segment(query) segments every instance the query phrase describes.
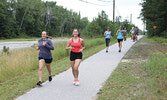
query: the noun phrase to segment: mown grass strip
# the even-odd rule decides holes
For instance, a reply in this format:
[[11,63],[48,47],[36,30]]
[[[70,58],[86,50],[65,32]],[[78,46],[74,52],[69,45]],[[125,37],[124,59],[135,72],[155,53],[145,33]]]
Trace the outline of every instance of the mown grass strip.
[[[160,46],[164,44],[152,43],[148,42],[149,39],[145,38],[146,39],[142,39],[134,45],[131,49],[123,59],[127,59],[125,60],[129,62],[120,62],[116,69],[114,70],[109,78],[106,82],[104,86],[100,91],[98,94],[98,100],[149,100],[166,100],[167,98],[167,65],[166,60],[167,62],[167,56],[164,52],[167,52],[167,49],[165,49],[164,50],[165,46]],[[163,53],[160,51],[156,49],[163,49]],[[162,48],[154,48],[156,47],[160,47]],[[154,41],[154,38],[153,40],[150,41]]]

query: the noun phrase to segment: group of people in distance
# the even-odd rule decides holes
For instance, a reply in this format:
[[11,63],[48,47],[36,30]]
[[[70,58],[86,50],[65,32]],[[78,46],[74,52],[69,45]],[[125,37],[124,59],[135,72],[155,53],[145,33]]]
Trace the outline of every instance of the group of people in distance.
[[[46,65],[49,75],[48,79],[50,83],[52,80],[51,65],[53,57],[52,56],[51,50],[54,50],[54,46],[51,40],[50,41],[51,37],[48,36],[46,31],[43,31],[41,35],[42,35],[42,38],[38,40],[38,47],[37,45],[36,49],[39,50],[39,58],[38,56],[39,62],[39,74],[38,72],[39,77],[39,81],[37,83],[38,86],[42,86],[42,82],[43,70],[44,66]],[[77,86],[79,85],[79,81],[78,77],[79,73],[79,66],[81,62],[82,58],[82,52],[85,48],[84,40],[81,37],[80,39],[80,34],[78,30],[79,29],[74,29],[73,32],[73,37],[70,39],[69,39],[66,47],[65,50],[71,50],[70,55],[70,59],[71,63],[72,71],[74,78],[73,84]],[[123,38],[125,42],[126,41],[126,37],[127,31],[125,27],[123,31],[122,29],[122,26],[120,26],[119,31],[118,29],[116,33],[118,42],[119,50],[118,52],[122,52],[121,51],[122,46]],[[112,37],[110,29],[108,26],[107,31],[104,32],[104,33],[106,45],[106,53],[108,53],[109,46],[110,40]],[[134,40],[134,36],[136,38],[138,34],[137,29],[132,28],[130,32],[131,32],[132,37]]]
[[[121,52],[122,46],[123,39],[125,42],[126,40],[127,30],[125,27],[123,31],[122,29],[122,26],[119,26],[121,27],[117,30],[116,34],[119,48],[118,52]],[[112,40],[112,34],[110,30],[110,26],[109,28],[108,26],[107,31],[104,32],[105,39],[106,45],[106,53],[108,53],[109,46],[110,40],[111,38]],[[133,41],[136,41],[137,39],[138,32],[138,28],[136,27],[134,28],[133,26],[131,30],[130,29],[131,35],[131,39],[132,37]]]
[[132,27],[131,31],[130,29],[131,35],[131,39],[133,39],[133,42],[137,41],[137,38],[139,30],[137,26],[136,27]]

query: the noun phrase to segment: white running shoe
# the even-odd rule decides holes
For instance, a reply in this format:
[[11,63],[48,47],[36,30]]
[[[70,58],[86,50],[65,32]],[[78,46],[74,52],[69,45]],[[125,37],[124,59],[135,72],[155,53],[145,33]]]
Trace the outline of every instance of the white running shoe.
[[78,81],[74,84],[77,86],[79,86],[79,81]]
[[73,85],[77,84],[75,83],[77,82],[73,81]]
[[79,84],[79,80],[77,79],[76,78],[73,82],[74,85],[78,86]]

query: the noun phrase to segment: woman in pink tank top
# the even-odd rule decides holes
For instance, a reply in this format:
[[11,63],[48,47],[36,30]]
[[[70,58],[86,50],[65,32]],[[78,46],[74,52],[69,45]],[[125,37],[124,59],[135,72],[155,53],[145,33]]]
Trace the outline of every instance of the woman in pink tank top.
[[73,37],[70,39],[69,40],[67,44],[66,49],[67,50],[71,49],[70,58],[72,69],[72,71],[74,78],[73,84],[77,86],[79,85],[78,74],[79,76],[79,71],[78,69],[82,59],[82,51],[85,49],[84,40],[78,36],[80,36],[80,34],[77,29],[74,29],[73,32]]

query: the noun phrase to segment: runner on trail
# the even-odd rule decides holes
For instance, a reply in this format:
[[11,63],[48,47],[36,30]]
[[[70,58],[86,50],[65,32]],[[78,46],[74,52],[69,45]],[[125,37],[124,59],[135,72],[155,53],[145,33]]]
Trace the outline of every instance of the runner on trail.
[[128,29],[124,28],[123,37],[124,35],[124,41],[126,41],[127,30]]
[[74,78],[73,84],[77,86],[79,85],[79,81],[78,78],[79,74],[79,70],[78,69],[82,59],[82,52],[85,48],[84,41],[81,37],[80,39],[80,32],[79,34],[78,29],[74,29],[73,32],[73,36],[70,40],[69,38],[67,45],[65,49],[67,50],[71,49],[70,58],[71,63],[72,71]]
[[122,26],[121,25],[119,31],[118,29],[116,33],[118,42],[119,50],[118,52],[121,52],[122,45],[123,37],[123,32],[124,32],[126,31],[122,30]]
[[139,30],[137,26],[134,28],[135,34],[135,41],[137,41],[137,38]]
[[134,27],[132,27],[131,31],[130,29],[131,34],[131,38],[133,41],[134,43],[135,41],[135,34]]
[[39,55],[39,82],[37,82],[37,85],[40,86],[42,85],[42,77],[44,65],[45,64],[49,73],[49,82],[53,81],[52,80],[51,67],[52,57],[51,50],[54,50],[54,48],[53,44],[51,40],[47,38],[47,33],[48,32],[44,31],[42,33],[42,38],[38,40],[38,45],[36,49],[39,50],[40,50]]
[[110,29],[110,26],[109,28],[108,26],[107,31],[104,32],[105,39],[106,45],[106,53],[108,53],[108,51],[110,40],[112,37]]

